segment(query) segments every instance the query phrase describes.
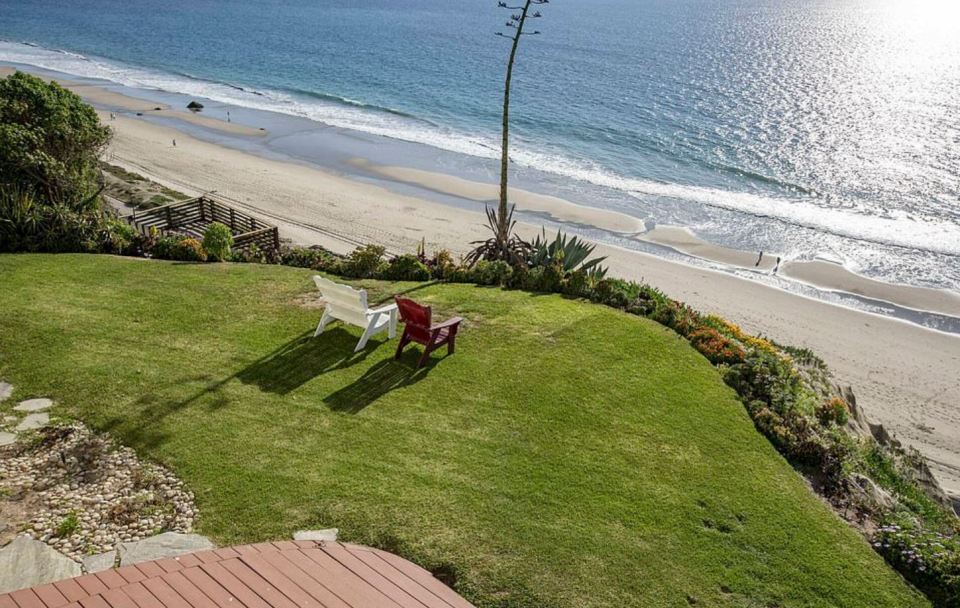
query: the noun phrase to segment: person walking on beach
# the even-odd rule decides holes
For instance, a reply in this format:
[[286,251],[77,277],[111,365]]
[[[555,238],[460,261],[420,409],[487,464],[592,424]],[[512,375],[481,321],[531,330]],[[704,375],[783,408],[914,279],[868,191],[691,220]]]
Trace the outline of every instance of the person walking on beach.
[[759,255],[758,259],[755,264],[755,267],[758,267],[760,264],[763,258],[763,253],[762,249],[759,253]]
[[172,141],[172,146],[175,147],[177,146],[176,142],[175,137]]
[[226,112],[227,118],[227,122],[230,123],[231,121],[230,112],[228,111]]
[[776,260],[776,264],[774,270],[773,268],[772,274],[776,275],[779,269],[779,268],[781,261],[781,257],[778,256]]
[[115,113],[111,112],[110,115],[110,120],[112,121],[116,119]]

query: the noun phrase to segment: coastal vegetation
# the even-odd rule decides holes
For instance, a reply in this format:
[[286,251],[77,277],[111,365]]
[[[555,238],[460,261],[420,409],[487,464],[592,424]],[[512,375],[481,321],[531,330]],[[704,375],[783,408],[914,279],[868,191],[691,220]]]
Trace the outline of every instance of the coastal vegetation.
[[118,251],[114,233],[125,228],[104,214],[101,208],[99,158],[110,139],[110,130],[101,124],[94,110],[73,93],[22,71],[0,80],[0,251]]
[[[195,494],[200,511],[198,529],[225,544],[287,537],[295,529],[336,526],[344,539],[390,549],[430,569],[479,607],[580,606],[927,606],[852,529],[841,522],[760,434],[716,368],[674,332],[646,318],[565,296],[461,283],[354,281],[379,302],[399,292],[466,320],[455,356],[434,358],[426,370],[414,370],[415,350],[394,362],[392,343],[375,340],[361,353],[351,355],[359,330],[336,326],[315,340],[311,336],[318,317],[310,269],[254,264],[179,264],[106,256],[41,254],[0,256],[0,331],[4,345],[0,373],[26,395],[49,394],[70,414],[175,470]],[[613,300],[620,291],[606,278],[600,290]],[[316,261],[340,259],[314,249]],[[493,278],[493,263],[478,267]]]

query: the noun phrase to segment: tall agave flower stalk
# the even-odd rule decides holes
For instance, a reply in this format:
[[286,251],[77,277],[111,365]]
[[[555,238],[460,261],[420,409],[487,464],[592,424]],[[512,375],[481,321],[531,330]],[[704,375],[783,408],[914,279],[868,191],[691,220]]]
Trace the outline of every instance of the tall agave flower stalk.
[[473,243],[479,246],[467,257],[474,262],[480,259],[494,259],[514,262],[523,257],[530,246],[511,233],[515,223],[512,218],[513,210],[508,201],[509,143],[509,111],[511,87],[514,67],[520,41],[523,36],[540,35],[540,30],[525,31],[527,20],[541,18],[542,14],[534,8],[538,5],[547,4],[550,0],[527,0],[520,6],[510,6],[505,2],[498,2],[499,7],[511,11],[510,17],[505,24],[508,32],[500,31],[497,35],[511,40],[511,48],[506,71],[502,115],[501,167],[499,202],[496,210],[487,209],[488,224],[493,233],[493,238]]

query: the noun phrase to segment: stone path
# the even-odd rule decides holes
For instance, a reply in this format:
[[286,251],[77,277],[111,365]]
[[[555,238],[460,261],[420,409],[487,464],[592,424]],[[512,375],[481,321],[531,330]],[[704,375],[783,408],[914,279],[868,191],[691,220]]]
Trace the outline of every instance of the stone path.
[[[42,427],[49,423],[50,417],[46,411],[53,407],[54,403],[50,398],[32,398],[20,402],[11,409],[15,415],[5,415],[0,426],[0,446],[10,445],[16,441],[17,434],[25,431],[34,430]],[[12,385],[6,382],[0,382],[0,404],[12,396],[14,389]],[[27,414],[21,419],[19,414]],[[16,427],[9,428],[16,422]]]
[[53,400],[46,398],[38,398],[22,401],[12,409],[16,411],[27,412],[33,412],[42,411],[48,409],[53,406]]

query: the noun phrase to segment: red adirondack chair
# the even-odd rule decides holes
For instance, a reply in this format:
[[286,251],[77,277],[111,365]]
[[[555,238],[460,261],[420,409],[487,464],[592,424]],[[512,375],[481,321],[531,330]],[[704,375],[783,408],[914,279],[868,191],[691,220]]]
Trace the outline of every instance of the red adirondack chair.
[[420,305],[413,301],[395,295],[395,300],[399,310],[401,319],[405,326],[395,357],[399,359],[404,348],[411,342],[415,342],[424,346],[424,351],[418,362],[417,368],[423,367],[426,363],[431,352],[446,344],[448,348],[448,355],[455,352],[455,341],[459,326],[462,321],[461,317],[455,317],[436,325],[432,325],[432,307]]

